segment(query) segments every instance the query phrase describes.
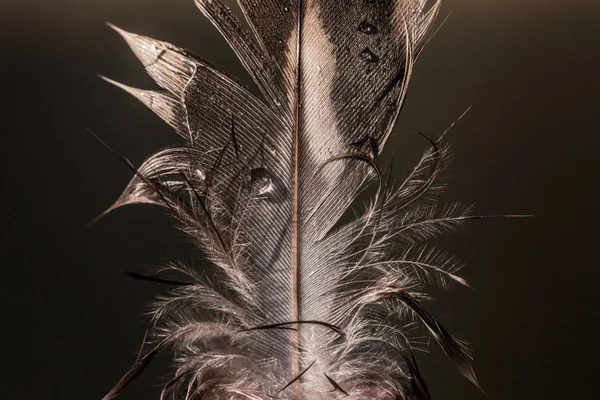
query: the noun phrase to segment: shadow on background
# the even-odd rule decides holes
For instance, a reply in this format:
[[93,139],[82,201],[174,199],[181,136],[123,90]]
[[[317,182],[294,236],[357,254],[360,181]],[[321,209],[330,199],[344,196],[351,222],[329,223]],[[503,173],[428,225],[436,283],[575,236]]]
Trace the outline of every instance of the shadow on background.
[[[553,0],[445,0],[441,15],[451,15],[418,62],[405,109],[386,152],[399,167],[411,165],[419,155],[407,132],[414,129],[435,137],[470,106],[474,108],[448,135],[454,151],[453,182],[445,198],[475,203],[478,214],[535,213],[535,219],[475,222],[467,233],[443,240],[442,244],[468,263],[463,275],[476,287],[475,293],[463,290],[439,296],[435,309],[451,330],[470,340],[475,351],[475,368],[490,399],[530,400],[594,398],[592,388],[598,369],[598,353],[593,326],[598,316],[597,222],[598,150],[600,139],[595,126],[598,110],[600,51],[598,45],[600,3]],[[103,24],[106,19],[125,28],[186,47],[248,81],[246,75],[222,39],[194,7],[192,0],[96,0],[28,1],[4,0],[0,10],[0,75],[3,79],[2,114],[2,232],[5,364],[4,397],[11,399],[100,399],[132,362],[145,328],[142,312],[159,288],[126,279],[117,271],[124,269],[144,271],[171,258],[186,260],[186,244],[159,211],[143,206],[119,210],[87,229],[85,224],[113,202],[132,174],[85,131],[88,127],[137,164],[156,149],[175,143],[177,137],[142,105],[95,78],[97,72],[138,87],[154,87],[124,43]],[[462,379],[435,350],[431,356],[420,356],[434,399],[485,399]],[[156,399],[166,369],[158,366],[121,396],[125,399]]]

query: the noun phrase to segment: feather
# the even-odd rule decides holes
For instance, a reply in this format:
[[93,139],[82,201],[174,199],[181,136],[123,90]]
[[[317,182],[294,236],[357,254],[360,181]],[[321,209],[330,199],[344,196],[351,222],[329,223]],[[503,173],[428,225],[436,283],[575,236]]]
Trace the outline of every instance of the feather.
[[[195,0],[196,5],[225,38],[260,89],[256,95],[207,62],[171,44],[112,27],[124,38],[161,90],[140,90],[106,79],[140,100],[175,129],[185,144],[159,152],[144,162],[111,210],[128,204],[147,203],[167,207],[213,266],[170,266],[186,278],[171,280],[131,273],[136,278],[170,284],[172,290],[155,303],[150,332],[154,342],[152,350],[140,359],[103,400],[114,399],[165,346],[173,347],[177,369],[162,393],[186,399],[430,399],[408,338],[419,321],[465,377],[478,386],[467,351],[422,304],[427,284],[468,284],[456,274],[460,262],[425,243],[431,238],[460,228],[469,218],[470,208],[457,205],[440,206],[437,199],[444,187],[442,173],[448,158],[448,148],[433,140],[414,170],[396,184],[382,175],[376,164],[402,107],[414,63],[428,38],[440,4],[419,0],[237,0],[249,27],[248,31],[221,0]],[[348,222],[339,221],[367,183],[375,182],[379,189],[365,209]]]

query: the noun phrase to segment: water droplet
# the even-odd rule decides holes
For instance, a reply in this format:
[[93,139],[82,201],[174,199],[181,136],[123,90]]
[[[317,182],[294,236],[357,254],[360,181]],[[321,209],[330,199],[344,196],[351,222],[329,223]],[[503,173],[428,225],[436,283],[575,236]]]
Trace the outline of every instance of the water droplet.
[[290,7],[284,6],[283,10],[285,11],[283,12],[289,12],[289,8]]
[[358,141],[350,144],[354,146],[359,149],[359,151],[367,155],[372,159],[376,159],[379,155],[380,147],[379,141],[375,138],[371,136],[366,136],[366,137]]
[[198,178],[203,181],[206,179],[206,175],[205,174],[202,170],[198,169],[196,169],[195,173]]
[[267,141],[267,148],[269,152],[273,155],[277,155],[277,149],[275,143],[271,142],[272,141]]
[[265,168],[260,167],[250,170],[250,180],[251,190],[252,194],[257,195],[264,195],[273,191],[273,182],[269,173]]
[[369,48],[365,48],[360,54],[360,59],[366,63],[377,63],[380,59],[377,55],[372,52]]
[[365,20],[359,24],[358,30],[363,33],[368,35],[372,34],[376,34],[378,31],[377,27]]
[[316,67],[318,75],[319,74],[322,72],[322,65],[321,67],[320,65]]
[[274,104],[278,107],[282,106],[281,105],[281,102],[277,100],[274,100]]

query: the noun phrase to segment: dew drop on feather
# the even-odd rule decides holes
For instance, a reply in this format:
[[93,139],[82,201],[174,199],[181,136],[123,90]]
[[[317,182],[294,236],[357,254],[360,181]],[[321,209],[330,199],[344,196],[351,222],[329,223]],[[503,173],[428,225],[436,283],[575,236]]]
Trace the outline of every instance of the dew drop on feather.
[[363,62],[368,63],[377,63],[380,59],[377,55],[372,52],[369,48],[365,48],[360,54],[360,57]]
[[264,168],[261,167],[250,170],[250,179],[251,193],[255,195],[264,195],[270,193],[274,190],[273,182],[269,172]]
[[267,141],[267,145],[266,146],[269,152],[273,155],[277,155],[277,150],[276,146],[273,142]]
[[378,31],[377,27],[365,20],[359,24],[358,30],[363,33],[368,35],[375,34],[378,32]]

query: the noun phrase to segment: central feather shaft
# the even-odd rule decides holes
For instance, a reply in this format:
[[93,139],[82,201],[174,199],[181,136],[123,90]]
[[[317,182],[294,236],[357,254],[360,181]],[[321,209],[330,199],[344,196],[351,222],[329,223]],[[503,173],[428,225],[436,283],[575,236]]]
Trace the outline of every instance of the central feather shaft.
[[[294,142],[293,149],[294,153],[293,182],[292,233],[292,250],[291,254],[292,270],[292,318],[296,321],[300,321],[300,289],[299,285],[300,277],[300,254],[299,250],[300,242],[300,217],[300,142],[301,88],[301,51],[302,21],[303,1],[298,0],[297,25],[296,66],[296,80],[295,97],[294,120]],[[293,375],[297,377],[301,370],[300,361],[300,324],[298,324],[297,330],[293,331],[293,350],[292,359]],[[298,384],[295,384],[296,390],[298,390]]]

